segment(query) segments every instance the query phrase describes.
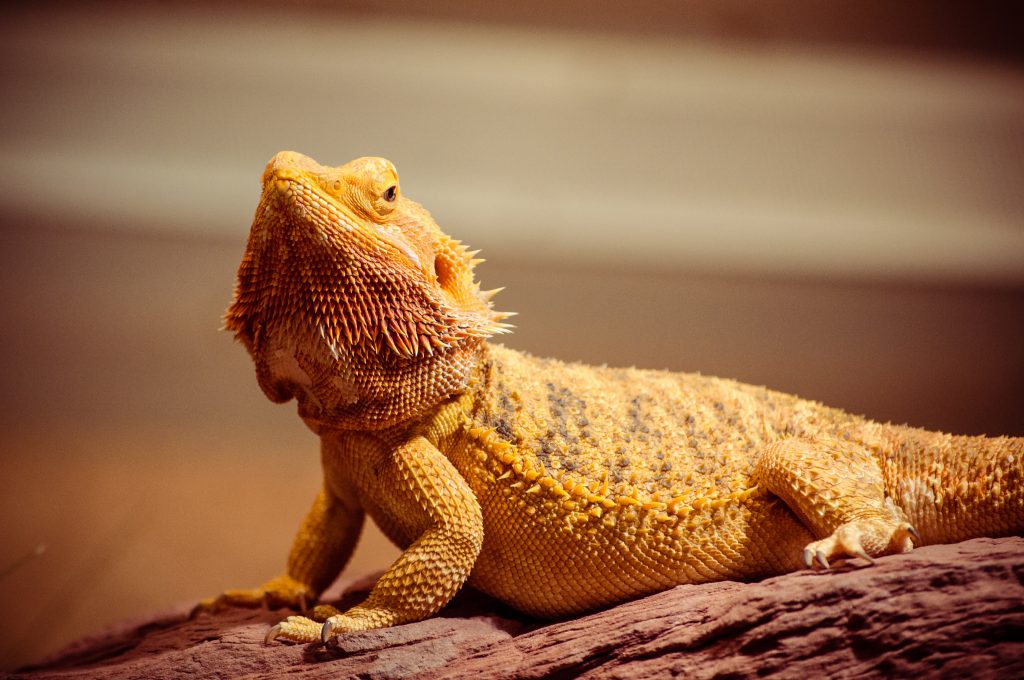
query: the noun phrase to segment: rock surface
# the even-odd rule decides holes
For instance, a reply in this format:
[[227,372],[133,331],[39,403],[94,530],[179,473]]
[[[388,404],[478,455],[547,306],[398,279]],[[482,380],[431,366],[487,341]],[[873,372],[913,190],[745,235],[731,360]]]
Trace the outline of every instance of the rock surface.
[[[267,628],[282,617],[282,612],[232,610],[189,620],[184,609],[78,642],[44,664],[11,677],[54,678],[307,677],[410,678],[656,677],[737,678],[771,675],[782,677],[1024,677],[1024,538],[976,539],[956,545],[926,547],[905,555],[882,558],[871,568],[858,561],[829,573],[800,572],[749,584],[729,582],[684,586],[580,618],[553,623],[530,620],[477,593],[465,592],[438,616],[419,623],[343,636],[330,647],[261,643]],[[351,596],[362,597],[357,586]]]

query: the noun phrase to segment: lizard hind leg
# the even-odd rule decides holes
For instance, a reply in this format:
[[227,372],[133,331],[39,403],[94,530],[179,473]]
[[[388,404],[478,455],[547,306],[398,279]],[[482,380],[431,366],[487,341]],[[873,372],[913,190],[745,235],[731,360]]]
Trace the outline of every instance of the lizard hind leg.
[[921,542],[918,533],[892,501],[886,497],[882,472],[874,456],[864,446],[848,441],[829,438],[814,439],[787,439],[774,443],[765,449],[755,466],[754,475],[757,482],[782,499],[818,539],[809,543],[803,551],[803,563],[810,568],[816,564],[828,568],[831,560],[858,556],[873,562],[873,557],[910,551],[913,547],[913,539]]

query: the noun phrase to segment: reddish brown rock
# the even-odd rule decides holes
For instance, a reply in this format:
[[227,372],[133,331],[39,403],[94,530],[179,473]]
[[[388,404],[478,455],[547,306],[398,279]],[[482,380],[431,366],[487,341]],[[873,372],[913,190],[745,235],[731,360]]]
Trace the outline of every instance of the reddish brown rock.
[[830,573],[799,572],[750,584],[730,582],[682,587],[574,620],[549,623],[528,620],[476,593],[466,593],[436,618],[387,630],[348,634],[329,647],[261,643],[267,628],[280,617],[280,612],[234,610],[189,620],[183,610],[79,642],[44,665],[14,676],[27,678],[88,677],[122,678],[247,677],[463,678],[576,676],[645,678],[670,676],[732,678],[772,675],[783,677],[934,677],[1024,677],[1024,538],[1005,538],[923,548],[906,555],[884,558],[871,568],[858,562]]

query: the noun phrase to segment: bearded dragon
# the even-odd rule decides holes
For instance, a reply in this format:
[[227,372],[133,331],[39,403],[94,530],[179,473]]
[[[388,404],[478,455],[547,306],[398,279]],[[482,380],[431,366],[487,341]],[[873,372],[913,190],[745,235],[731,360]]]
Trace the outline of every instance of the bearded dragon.
[[1024,439],[956,436],[879,423],[770,389],[702,375],[590,366],[539,358],[487,341],[511,328],[475,279],[476,253],[442,232],[426,210],[403,194],[395,167],[382,158],[359,158],[339,167],[325,167],[296,152],[278,152],[262,175],[262,192],[225,325],[252,355],[259,384],[273,402],[297,401],[298,415],[320,438],[324,483],[292,545],[285,573],[252,590],[232,590],[206,602],[207,606],[276,604],[306,609],[338,575],[352,552],[366,514],[405,552],[383,573],[365,601],[343,612],[321,604],[306,616],[289,616],[270,630],[266,640],[325,641],[341,632],[378,628],[425,619],[443,607],[466,582],[530,615],[560,618],[687,583],[759,578],[848,558],[872,559],[926,544],[1019,533],[1024,529]]

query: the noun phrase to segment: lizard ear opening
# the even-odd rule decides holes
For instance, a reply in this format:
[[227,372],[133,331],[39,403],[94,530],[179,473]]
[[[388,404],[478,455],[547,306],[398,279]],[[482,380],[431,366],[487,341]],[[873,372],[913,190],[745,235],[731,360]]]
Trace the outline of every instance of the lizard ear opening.
[[455,276],[450,262],[439,254],[434,261],[434,266],[435,272],[439,286],[447,292],[452,293],[453,284],[455,283]]
[[474,266],[483,260],[476,259],[477,251],[470,251],[460,243],[445,237],[433,244],[436,254],[433,262],[437,288],[444,298],[444,303],[454,314],[459,328],[455,334],[483,337],[509,332],[511,326],[501,322],[512,313],[495,312],[491,306],[491,298],[502,289],[482,291],[474,277]]

